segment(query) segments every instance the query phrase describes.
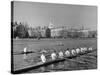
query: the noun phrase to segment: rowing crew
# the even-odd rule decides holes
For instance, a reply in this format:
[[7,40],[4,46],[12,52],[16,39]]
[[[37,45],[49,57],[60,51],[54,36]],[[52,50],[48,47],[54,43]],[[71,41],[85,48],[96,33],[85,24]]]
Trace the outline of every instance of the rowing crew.
[[[55,50],[52,50],[52,52],[50,56],[51,58],[51,60],[56,60],[58,58],[68,57],[75,56],[79,54],[84,54],[85,53],[93,50],[93,48],[91,47],[88,48],[84,47],[85,48],[80,48],[74,49],[74,48],[71,50],[70,51],[68,47],[67,49],[64,53],[64,51],[61,51],[58,53],[57,54]],[[44,64],[47,60],[45,55],[46,51],[47,50],[44,50],[41,55],[41,60]]]

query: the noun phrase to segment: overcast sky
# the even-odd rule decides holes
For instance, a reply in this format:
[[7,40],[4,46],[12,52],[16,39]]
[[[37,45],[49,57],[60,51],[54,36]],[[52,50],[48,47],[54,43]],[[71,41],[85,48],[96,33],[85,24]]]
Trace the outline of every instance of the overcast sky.
[[44,3],[28,2],[19,1],[15,1],[14,4],[14,21],[21,22],[25,22],[29,24],[29,25],[33,27],[36,26],[48,26],[50,22],[50,21],[56,26],[63,26],[61,25],[69,27],[79,28],[83,25],[86,28],[88,28],[92,30],[96,30],[97,28],[97,7],[95,6],[90,6],[76,5],[60,4]]

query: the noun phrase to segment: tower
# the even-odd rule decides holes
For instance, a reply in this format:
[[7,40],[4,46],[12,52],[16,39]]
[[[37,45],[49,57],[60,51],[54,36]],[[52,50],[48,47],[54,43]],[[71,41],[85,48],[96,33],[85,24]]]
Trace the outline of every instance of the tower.
[[54,24],[52,23],[53,19],[50,18],[50,22],[48,28],[52,29],[53,27],[54,29]]

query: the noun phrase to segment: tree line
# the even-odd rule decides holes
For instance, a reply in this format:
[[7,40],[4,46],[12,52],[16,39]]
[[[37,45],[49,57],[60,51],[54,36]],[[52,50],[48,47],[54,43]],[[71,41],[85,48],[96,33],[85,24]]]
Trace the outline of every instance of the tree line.
[[47,27],[43,27],[45,28],[43,30],[45,31],[41,31],[41,27],[40,26],[36,28],[28,27],[30,26],[26,23],[21,23],[23,22],[17,23],[18,22],[14,22],[10,24],[13,26],[11,26],[13,34],[13,38],[17,38],[15,37],[22,38],[39,38],[37,39],[44,38],[83,38],[87,37],[85,38],[90,37],[95,38],[97,36],[97,32],[95,31],[89,31],[88,34],[84,34],[84,32],[80,32],[69,30],[71,31],[65,30],[61,30],[56,33],[60,32],[59,33],[59,36],[58,34],[53,36],[50,34],[52,34],[51,30]]
[[39,38],[37,39],[44,38],[50,38],[51,37],[51,33],[50,29],[45,27],[44,30],[45,30],[43,34],[41,31],[41,27],[40,26],[36,28],[28,27],[29,25],[27,23],[23,23],[19,22],[21,23],[14,22],[10,24],[13,26],[11,26],[13,34],[13,38],[17,38],[15,37],[20,38]]
[[20,23],[15,22],[11,24],[13,25],[11,26],[12,28],[13,34],[13,38],[19,37],[20,38],[28,38],[29,37],[28,30],[28,25],[20,22]]

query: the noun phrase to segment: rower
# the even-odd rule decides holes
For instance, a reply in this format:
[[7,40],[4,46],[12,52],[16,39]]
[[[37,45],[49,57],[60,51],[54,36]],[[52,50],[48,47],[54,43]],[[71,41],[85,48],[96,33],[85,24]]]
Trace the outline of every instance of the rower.
[[[46,51],[44,50],[42,50],[41,53],[42,53],[40,58],[41,58],[42,63],[46,63],[46,56],[45,55]],[[44,71],[46,71],[44,70],[46,69],[44,65],[42,68],[41,66],[41,70]]]
[[81,54],[84,54],[87,50],[87,48],[86,47],[82,47],[81,50]]
[[77,55],[76,54],[76,52],[74,48],[71,50],[72,57],[73,56]]
[[81,49],[81,54],[85,53],[84,52],[84,48],[83,47],[79,48]]
[[87,47],[84,47],[83,49],[85,54],[87,51]]
[[41,57],[42,64],[43,63],[47,62],[46,61],[46,58],[44,54],[44,52],[42,52]]
[[76,53],[79,54],[80,54],[81,50],[80,52],[80,48],[76,48]]
[[27,53],[27,48],[25,47],[23,51],[24,51],[24,55],[25,54]]
[[[52,50],[51,57],[52,60],[56,60],[57,57],[56,52],[57,51]],[[54,68],[54,64],[51,64],[51,68],[53,69]]]
[[88,51],[92,51],[93,49],[94,48],[90,47],[89,46]]
[[25,47],[23,51],[24,52],[23,55],[23,59],[26,60],[27,58],[27,48]]
[[62,51],[60,51],[59,54],[59,58],[63,58],[63,56],[64,56]]
[[65,54],[68,58],[70,55],[69,48],[67,48],[66,52],[65,50]]
[[57,56],[55,51],[54,50],[51,54],[51,56],[52,60],[56,60]]

